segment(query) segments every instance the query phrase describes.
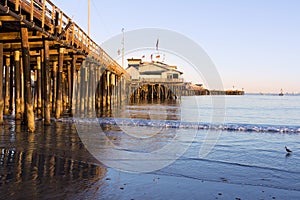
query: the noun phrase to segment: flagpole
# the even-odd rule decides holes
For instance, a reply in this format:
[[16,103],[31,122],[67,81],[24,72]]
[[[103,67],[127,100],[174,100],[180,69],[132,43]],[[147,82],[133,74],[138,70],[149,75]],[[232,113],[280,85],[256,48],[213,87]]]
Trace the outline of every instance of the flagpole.
[[122,66],[124,69],[124,42],[125,44],[124,37],[124,28],[122,28]]

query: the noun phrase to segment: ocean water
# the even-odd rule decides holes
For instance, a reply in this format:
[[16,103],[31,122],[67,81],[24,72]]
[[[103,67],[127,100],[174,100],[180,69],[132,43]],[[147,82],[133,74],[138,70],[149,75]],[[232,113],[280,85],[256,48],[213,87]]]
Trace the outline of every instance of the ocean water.
[[[140,102],[112,110],[108,118],[69,118],[60,120],[48,127],[44,127],[41,122],[37,122],[37,133],[33,134],[26,133],[22,127],[11,120],[6,120],[0,136],[0,199],[7,198],[17,199],[25,196],[31,198],[82,199],[233,199],[300,199],[300,96],[246,95],[242,96],[208,96],[184,97],[179,101],[155,102]],[[294,152],[287,154],[285,150],[286,145]]]

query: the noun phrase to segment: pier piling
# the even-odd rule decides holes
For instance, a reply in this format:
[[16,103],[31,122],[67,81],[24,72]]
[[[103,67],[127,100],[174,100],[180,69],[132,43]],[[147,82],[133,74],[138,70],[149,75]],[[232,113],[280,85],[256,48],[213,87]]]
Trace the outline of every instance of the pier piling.
[[20,53],[17,49],[17,51],[15,51],[15,59],[14,57],[15,63],[15,120],[20,120],[22,115],[21,100],[21,79],[20,62]]
[[22,49],[23,64],[24,84],[24,97],[25,103],[24,101],[25,111],[25,115],[24,120],[27,125],[29,132],[34,132],[35,128],[34,119],[33,105],[32,100],[31,81],[31,77],[30,58],[30,51],[28,39],[28,32],[27,28],[21,28]]
[[51,121],[50,116],[51,118],[50,107],[50,76],[49,78],[50,72],[49,74],[50,69],[50,65],[49,60],[50,60],[49,47],[49,43],[48,41],[44,39],[43,42],[43,48],[44,46],[43,53],[43,74],[42,72],[43,78],[43,95],[44,117],[44,125],[50,125]]
[[57,85],[56,102],[55,113],[55,117],[56,119],[60,118],[62,108],[62,80],[63,66],[64,52],[64,48],[59,48],[59,54],[58,61],[59,59],[58,66]]
[[3,78],[3,68],[4,64],[3,59],[4,58],[3,55],[3,43],[0,43],[0,124],[4,123],[3,122],[3,111],[2,113],[4,105],[3,98],[3,80],[2,82]]
[[10,56],[6,56],[5,69],[5,92],[4,109],[4,115],[9,115],[9,108],[10,92],[10,84],[9,86],[10,82],[9,83],[10,79],[10,66],[11,68],[10,60]]

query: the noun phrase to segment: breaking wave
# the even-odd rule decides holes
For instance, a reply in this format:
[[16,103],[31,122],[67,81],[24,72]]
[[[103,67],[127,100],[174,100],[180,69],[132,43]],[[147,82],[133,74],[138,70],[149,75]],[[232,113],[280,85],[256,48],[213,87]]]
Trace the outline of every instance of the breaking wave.
[[66,118],[58,121],[77,123],[99,123],[100,125],[127,126],[136,126],[159,127],[180,129],[187,129],[210,130],[219,130],[230,131],[253,132],[259,132],[280,133],[300,133],[300,126],[279,125],[257,124],[228,123],[222,124],[215,124],[203,122],[188,122],[173,120],[156,120],[140,119],[118,118],[74,118],[70,119]]

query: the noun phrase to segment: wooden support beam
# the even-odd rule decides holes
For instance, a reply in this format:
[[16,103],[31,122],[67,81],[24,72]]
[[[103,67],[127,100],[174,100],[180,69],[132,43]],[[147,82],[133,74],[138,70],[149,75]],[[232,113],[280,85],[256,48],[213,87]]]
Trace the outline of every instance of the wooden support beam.
[[13,95],[14,89],[13,87],[14,83],[14,66],[16,66],[12,63],[16,62],[14,60],[14,55],[10,55],[11,64],[10,69],[10,93],[9,91],[10,95],[9,104],[9,110],[11,114],[13,111],[13,105],[14,101],[13,99],[14,93]]
[[0,124],[3,124],[3,110],[4,106],[3,97],[3,80],[2,82],[3,78],[3,68],[4,64],[3,59],[3,43],[0,43]]
[[65,36],[66,32],[73,23],[71,22],[73,21],[68,21],[68,23],[62,31],[58,36],[58,37],[60,40]]
[[70,115],[71,105],[71,101],[72,85],[71,81],[72,77],[71,72],[72,74],[71,70],[72,72],[71,67],[72,69],[72,63],[69,63],[67,66],[67,78],[66,76],[67,80],[67,100],[68,104],[67,108],[69,112]]
[[20,1],[21,0],[16,0],[15,5],[15,11],[19,11]]
[[43,81],[44,81],[43,85],[44,103],[44,125],[49,125],[51,124],[50,113],[50,79],[49,75],[50,69],[50,65],[49,60],[50,62],[49,47],[49,41],[45,39],[44,40],[44,54],[43,70]]
[[29,133],[30,132],[34,132],[35,128],[34,119],[33,104],[32,99],[31,82],[31,78],[30,59],[30,52],[28,40],[28,32],[27,28],[22,27],[21,29],[22,47],[22,56],[24,76],[24,87],[25,111],[25,122],[27,125]]
[[[37,78],[36,81],[37,85],[36,83],[37,103],[37,117],[40,118],[41,118],[42,114],[42,76],[41,72],[42,74],[41,65],[41,55],[39,56],[37,57],[36,66],[37,64],[36,73],[37,71],[36,78]],[[41,52],[39,53],[41,54]]]
[[64,52],[64,48],[60,47],[59,50],[59,56],[58,61],[59,59],[58,68],[57,86],[56,107],[55,116],[56,119],[60,118],[61,114],[62,98],[62,76],[63,70]]
[[67,100],[68,102],[67,95],[67,74],[63,72],[62,75],[62,100],[61,113],[64,113],[67,107]]
[[103,80],[102,85],[102,108],[104,109],[107,105],[107,91],[108,93],[107,89],[108,85],[107,76],[107,71],[105,71],[102,75],[102,82]]
[[86,64],[86,60],[81,68],[81,76],[79,85],[81,89],[80,90],[80,114],[84,114],[85,113],[86,105],[86,90],[87,92],[86,83],[85,85],[87,78],[86,71],[87,73]]
[[34,16],[34,0],[31,0],[30,5],[30,21],[33,22]]
[[107,73],[107,98],[106,102],[107,100],[106,105],[108,110],[110,110],[111,104],[111,74],[112,74],[109,70]]
[[0,21],[5,22],[13,22],[20,21],[15,18],[11,16],[7,15],[2,15],[4,16],[0,16]]
[[89,112],[92,111],[93,107],[92,102],[93,93],[94,93],[92,85],[93,85],[93,64],[91,61],[88,66],[89,71],[88,72],[87,89],[88,87],[87,102],[87,107]]
[[80,72],[83,70],[78,70],[77,73],[77,80],[76,84],[77,88],[76,93],[77,91],[76,96],[77,94],[76,99],[76,112],[74,112],[78,115],[76,116],[79,116],[81,105],[81,85],[80,85],[82,73]]
[[5,73],[5,92],[4,109],[4,115],[8,115],[10,114],[9,109],[10,92],[10,88],[8,87],[10,87],[9,83],[10,77],[10,69],[11,65],[10,60],[10,56],[6,56]]
[[22,116],[21,99],[21,82],[20,59],[20,53],[19,51],[15,51],[14,53],[15,67],[15,118],[16,120],[20,120]]
[[56,100],[57,88],[57,74],[58,62],[56,61],[54,61],[53,64],[52,74],[53,78],[52,95],[53,93],[52,98],[52,112],[55,113]]
[[43,0],[42,11],[42,25],[41,25],[44,30],[45,18],[45,6],[46,0]]
[[69,96],[70,94],[70,114],[72,117],[74,113],[73,112],[74,108],[73,110],[74,104],[73,106],[74,101],[73,103],[74,87],[76,74],[76,55],[72,54],[71,70],[71,78],[70,91]]

